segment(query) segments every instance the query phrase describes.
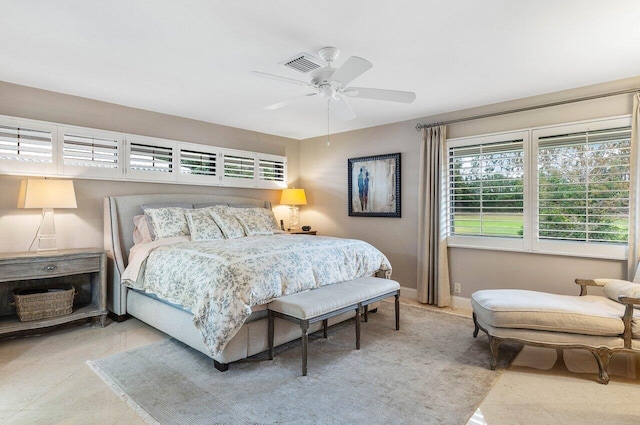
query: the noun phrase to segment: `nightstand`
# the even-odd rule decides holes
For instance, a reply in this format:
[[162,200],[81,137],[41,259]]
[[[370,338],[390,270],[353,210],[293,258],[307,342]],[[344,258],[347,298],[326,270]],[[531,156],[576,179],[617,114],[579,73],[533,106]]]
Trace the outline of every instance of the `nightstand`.
[[291,231],[293,230],[288,230],[287,233],[291,234],[312,235],[316,235],[317,231],[316,230],[312,230],[308,231],[299,230]]
[[[0,338],[13,334],[17,335],[29,333],[34,330],[81,320],[99,321],[101,325],[105,326],[107,314],[106,303],[106,254],[103,249],[86,249],[60,250],[56,253],[40,254],[33,252],[0,254]],[[13,298],[13,291],[17,288],[40,287],[55,287],[64,284],[72,284],[76,291],[72,313],[60,316],[39,320],[21,322],[15,313],[15,308],[9,305]]]

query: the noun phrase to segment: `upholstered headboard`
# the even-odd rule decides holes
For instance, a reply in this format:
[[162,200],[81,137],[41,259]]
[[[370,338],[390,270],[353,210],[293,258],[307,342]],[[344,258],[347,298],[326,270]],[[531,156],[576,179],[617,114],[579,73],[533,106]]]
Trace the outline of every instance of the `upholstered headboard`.
[[202,204],[224,204],[237,207],[262,207],[271,209],[271,202],[254,198],[220,195],[186,194],[147,194],[141,195],[115,196],[104,198],[104,246],[107,251],[108,260],[108,290],[107,305],[108,309],[117,315],[124,315],[126,311],[126,288],[120,284],[120,278],[128,262],[129,251],[134,244],[133,239],[133,232],[134,228],[133,217],[143,213],[142,205],[180,203],[187,203],[195,205]]

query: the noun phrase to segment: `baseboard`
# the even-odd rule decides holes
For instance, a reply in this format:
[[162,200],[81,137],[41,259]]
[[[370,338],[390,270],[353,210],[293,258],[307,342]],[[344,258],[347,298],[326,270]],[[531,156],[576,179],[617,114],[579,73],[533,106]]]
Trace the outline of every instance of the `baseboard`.
[[414,300],[417,300],[417,289],[411,288],[401,287],[400,290],[400,294],[402,297]]
[[462,311],[470,313],[472,312],[471,299],[469,298],[462,297],[456,296],[452,296],[451,299],[451,306],[452,310],[456,311]]
[[[472,310],[470,298],[461,297],[457,296],[451,296],[451,310],[461,312],[467,312],[471,315]],[[401,287],[400,289],[402,297],[414,300],[417,300],[417,289],[411,288]]]

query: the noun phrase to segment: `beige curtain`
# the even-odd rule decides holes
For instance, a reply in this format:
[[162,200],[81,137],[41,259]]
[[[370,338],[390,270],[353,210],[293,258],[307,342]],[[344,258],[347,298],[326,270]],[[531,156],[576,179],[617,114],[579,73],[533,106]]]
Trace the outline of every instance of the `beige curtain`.
[[631,140],[630,175],[629,241],[628,252],[627,279],[630,281],[640,277],[636,276],[636,268],[640,259],[640,219],[639,215],[640,211],[640,130],[640,93],[635,93],[633,97],[632,128]]
[[417,284],[418,302],[432,304],[442,307],[450,305],[450,289],[446,234],[446,222],[447,166],[446,127],[442,126],[423,128],[423,138],[420,153],[420,168],[418,202],[418,269]]

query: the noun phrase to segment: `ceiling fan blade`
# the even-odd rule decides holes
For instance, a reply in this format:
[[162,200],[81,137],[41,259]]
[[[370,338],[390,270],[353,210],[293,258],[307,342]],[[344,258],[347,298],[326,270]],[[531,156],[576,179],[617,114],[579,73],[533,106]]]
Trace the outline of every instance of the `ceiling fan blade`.
[[337,100],[329,100],[329,109],[336,117],[342,121],[349,121],[355,119],[356,115],[344,98],[338,97]]
[[312,85],[304,81],[293,79],[272,74],[262,72],[258,71],[252,71],[252,74],[265,78],[283,82],[302,86],[316,88]]
[[412,103],[416,98],[415,92],[413,92],[379,89],[372,88],[350,87],[340,92],[343,94],[352,97],[364,98],[405,103]]
[[303,98],[309,97],[317,95],[317,93],[310,93],[305,95],[299,96],[286,100],[277,103],[264,107],[264,109],[271,110],[275,110],[289,105]]
[[342,87],[346,87],[350,82],[368,70],[373,66],[370,62],[362,58],[354,56],[351,56],[344,64],[331,75],[330,79],[341,84]]

